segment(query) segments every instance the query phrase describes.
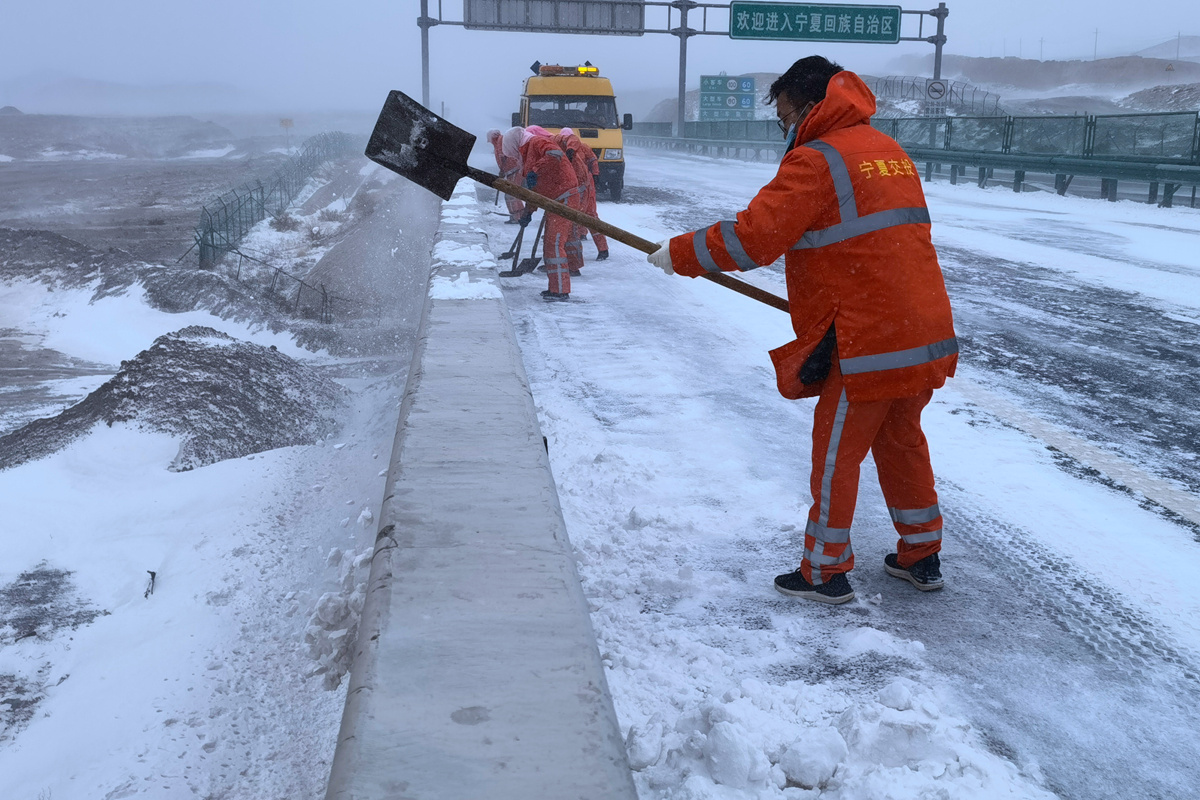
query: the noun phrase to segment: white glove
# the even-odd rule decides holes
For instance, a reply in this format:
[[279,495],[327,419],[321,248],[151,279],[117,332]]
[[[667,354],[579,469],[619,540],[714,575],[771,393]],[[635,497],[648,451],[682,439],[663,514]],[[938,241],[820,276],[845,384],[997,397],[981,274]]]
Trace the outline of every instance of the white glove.
[[675,274],[672,263],[670,251],[670,239],[660,241],[657,251],[647,256],[647,261],[654,266],[664,271],[667,275],[671,275]]

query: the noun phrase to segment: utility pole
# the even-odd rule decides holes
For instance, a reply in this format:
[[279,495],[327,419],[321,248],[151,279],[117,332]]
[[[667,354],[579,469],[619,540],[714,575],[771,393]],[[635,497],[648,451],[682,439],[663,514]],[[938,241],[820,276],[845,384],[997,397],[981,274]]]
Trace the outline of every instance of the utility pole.
[[944,31],[946,18],[949,12],[946,6],[945,2],[940,2],[937,9],[930,12],[937,20],[937,31],[936,36],[928,40],[935,45],[935,53],[933,77],[936,80],[941,78],[943,44],[947,41]]
[[1097,60],[1098,48],[1098,27],[1095,31],[1094,50],[1093,61]]
[[420,14],[417,23],[421,30],[422,87],[422,105],[428,107],[430,102],[429,91],[429,28],[438,24],[438,20],[428,17],[428,0],[420,0]]
[[700,5],[692,0],[675,0],[669,5],[680,10],[680,26],[669,31],[679,38],[680,46],[677,109],[677,126],[676,137],[684,138],[685,124],[686,86],[687,39],[697,33],[694,29],[689,28],[687,24],[688,10]]

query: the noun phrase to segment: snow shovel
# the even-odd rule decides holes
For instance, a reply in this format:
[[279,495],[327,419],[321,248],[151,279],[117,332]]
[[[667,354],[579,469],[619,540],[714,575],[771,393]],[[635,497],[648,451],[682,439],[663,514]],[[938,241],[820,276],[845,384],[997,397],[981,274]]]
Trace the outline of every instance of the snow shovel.
[[499,258],[504,259],[514,258],[520,251],[523,238],[524,226],[522,226],[518,231],[513,244],[510,248],[499,256]]
[[501,277],[517,277],[535,270],[540,259],[537,255],[538,247],[545,224],[545,215],[544,213],[533,244],[530,257],[518,261],[520,253],[520,246],[518,245],[513,256],[513,263],[510,270],[502,271],[497,274]]
[[[467,160],[476,140],[475,136],[451,124],[403,93],[393,89],[386,99],[365,151],[367,157],[436,194],[444,200],[449,200],[459,180],[466,177],[520,199],[532,206],[557,214],[594,232],[603,234],[647,254],[657,251],[657,244],[492,174],[469,166]],[[787,300],[721,273],[705,273],[707,279],[785,312],[789,310]]]
[[541,258],[538,254],[538,248],[546,223],[546,214],[543,214],[533,245],[530,256],[522,260],[513,270],[519,275],[532,272],[536,269]]

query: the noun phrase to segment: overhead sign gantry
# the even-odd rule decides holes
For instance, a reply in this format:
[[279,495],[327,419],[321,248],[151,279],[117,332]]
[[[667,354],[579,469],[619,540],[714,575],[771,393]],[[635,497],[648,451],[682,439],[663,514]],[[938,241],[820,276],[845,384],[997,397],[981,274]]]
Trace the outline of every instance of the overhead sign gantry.
[[[429,0],[421,0],[422,62],[423,104],[429,105],[428,29],[439,24],[457,25],[471,30],[522,31],[578,34],[640,36],[649,32],[678,36],[680,50],[677,113],[677,135],[682,135],[685,109],[687,40],[697,35],[718,35],[737,40],[767,40],[893,44],[903,41],[923,41],[935,45],[933,80],[940,81],[945,20],[949,13],[944,1],[929,11],[905,10],[898,6],[760,2],[738,0],[728,3],[703,3],[692,0],[462,0],[462,20],[445,20],[440,0],[436,18],[429,16]],[[649,8],[665,10],[665,23],[658,27],[648,26],[646,19]],[[902,36],[902,23],[905,17],[916,17],[916,35]],[[936,20],[936,34],[925,34],[926,16]],[[689,26],[689,12],[700,14],[699,28]],[[661,20],[662,10],[653,14]]]

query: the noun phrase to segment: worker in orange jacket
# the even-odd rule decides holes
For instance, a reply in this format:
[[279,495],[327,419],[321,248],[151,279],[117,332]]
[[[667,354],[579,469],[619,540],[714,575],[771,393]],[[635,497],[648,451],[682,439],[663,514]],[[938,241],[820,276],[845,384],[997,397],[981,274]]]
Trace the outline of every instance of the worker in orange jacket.
[[649,260],[666,272],[695,277],[711,272],[754,269],[785,255],[787,291],[796,340],[771,352],[780,393],[791,399],[816,396],[810,484],[812,495],[800,567],[775,579],[776,589],[785,594],[837,605],[855,597],[846,575],[855,565],[849,533],[856,503],[860,465],[869,451],[873,454],[882,490],[899,538],[896,552],[885,556],[884,570],[924,591],[942,588],[940,557],[942,520],[920,414],[935,390],[954,374],[958,351],[950,305],[930,233],[930,220],[917,169],[898,143],[869,125],[876,99],[858,76],[816,55],[798,61],[771,86],[769,94],[788,145],[776,175],[735,218],[663,242]]
[[[517,176],[520,171],[520,164],[518,159],[509,157],[503,153],[502,144],[502,132],[498,129],[489,129],[486,134],[487,141],[492,144],[500,178],[511,181],[518,180]],[[522,201],[510,195],[505,194],[505,199],[509,214],[508,223],[517,224],[524,211],[524,205]]]
[[[573,159],[577,174],[585,189],[584,209],[589,215],[598,218],[597,203],[597,192],[594,178],[599,175],[599,160],[592,148],[586,145],[570,127],[560,130],[559,136],[569,151],[575,154]],[[597,248],[597,260],[606,260],[609,256],[606,236],[596,232],[591,232],[592,239]]]
[[[514,153],[510,147],[512,129],[503,136],[504,153],[521,159],[524,185],[528,188],[577,210],[582,210],[583,196],[573,169],[564,152],[547,131],[539,126],[530,126],[520,131],[518,145]],[[573,223],[557,214],[547,213],[543,243],[549,286],[541,295],[545,300],[568,300],[570,291],[570,277],[567,256],[567,242],[571,239]],[[526,226],[531,219],[533,208],[529,207],[520,222]]]
[[[577,183],[581,190],[580,207],[582,211],[587,209],[587,188],[591,178],[582,151],[590,151],[574,133],[570,127],[565,127],[552,137],[565,153],[574,171]],[[579,275],[584,262],[583,258],[582,241],[589,233],[582,225],[572,224],[571,237],[566,244],[569,273],[572,277]]]

